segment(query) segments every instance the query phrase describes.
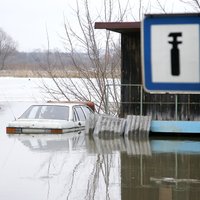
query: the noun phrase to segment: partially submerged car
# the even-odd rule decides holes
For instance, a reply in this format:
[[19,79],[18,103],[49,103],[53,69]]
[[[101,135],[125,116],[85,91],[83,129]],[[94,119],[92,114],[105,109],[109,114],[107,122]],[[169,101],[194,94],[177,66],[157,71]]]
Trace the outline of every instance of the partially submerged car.
[[31,134],[39,133],[46,134],[44,133],[62,134],[62,133],[78,131],[85,129],[85,122],[91,113],[94,113],[94,104],[91,102],[81,103],[83,102],[70,102],[58,103],[50,102],[50,103],[31,105],[17,120],[10,122],[6,128],[6,133],[11,134],[19,134],[23,133],[26,134],[30,133]]

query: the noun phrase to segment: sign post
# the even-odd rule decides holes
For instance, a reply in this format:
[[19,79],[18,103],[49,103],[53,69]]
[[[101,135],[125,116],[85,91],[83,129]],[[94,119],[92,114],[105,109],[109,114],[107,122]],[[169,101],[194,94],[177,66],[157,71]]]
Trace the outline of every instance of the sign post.
[[142,28],[142,48],[143,70],[143,81],[145,89],[150,92],[170,92],[174,93],[176,92],[181,93],[185,92],[192,93],[200,93],[200,14],[168,14],[166,15],[146,15],[143,21]]

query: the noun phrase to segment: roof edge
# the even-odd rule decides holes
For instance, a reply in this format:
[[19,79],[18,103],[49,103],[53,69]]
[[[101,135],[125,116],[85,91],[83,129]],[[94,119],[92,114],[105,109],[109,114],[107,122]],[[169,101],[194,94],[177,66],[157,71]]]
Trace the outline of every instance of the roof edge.
[[97,29],[104,29],[112,31],[121,33],[126,32],[136,32],[140,31],[141,23],[139,22],[95,22],[95,24],[94,28]]

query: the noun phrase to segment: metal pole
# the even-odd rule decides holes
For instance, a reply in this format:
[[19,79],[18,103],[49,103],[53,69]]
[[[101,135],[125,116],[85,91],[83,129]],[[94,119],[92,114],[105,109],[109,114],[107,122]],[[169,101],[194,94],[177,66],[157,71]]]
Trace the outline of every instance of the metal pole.
[[107,89],[109,85],[107,83],[105,86],[105,113],[108,114],[108,89]]
[[175,96],[175,120],[178,120],[178,97],[176,93]]
[[143,113],[143,89],[141,84],[140,87],[140,117]]
[[141,153],[140,158],[140,183],[142,187],[143,185],[143,157]]

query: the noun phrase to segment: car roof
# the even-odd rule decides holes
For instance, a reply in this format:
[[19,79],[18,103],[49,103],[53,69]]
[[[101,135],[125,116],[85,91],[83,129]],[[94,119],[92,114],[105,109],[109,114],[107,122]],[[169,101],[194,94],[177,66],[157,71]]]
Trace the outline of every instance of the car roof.
[[79,101],[81,102],[75,101],[47,101],[49,102],[40,103],[32,104],[32,106],[37,106],[41,105],[39,106],[46,105],[52,105],[56,106],[54,105],[61,106],[67,106],[71,107],[76,106],[86,106],[90,108],[94,113],[95,111],[95,104],[93,102],[87,101],[83,102]]
[[65,101],[64,102],[60,101],[47,101],[49,102],[40,103],[32,104],[32,106],[41,105],[41,106],[44,105],[51,105],[66,106],[70,106],[70,107],[74,106],[83,105],[88,106],[87,103],[88,102],[79,102]]

